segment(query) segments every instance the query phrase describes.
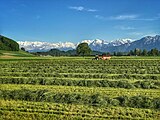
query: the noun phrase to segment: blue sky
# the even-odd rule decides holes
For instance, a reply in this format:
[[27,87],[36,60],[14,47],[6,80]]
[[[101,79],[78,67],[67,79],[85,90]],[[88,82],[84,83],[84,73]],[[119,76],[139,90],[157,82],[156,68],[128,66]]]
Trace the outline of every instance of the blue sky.
[[160,34],[160,0],[0,0],[0,34],[1,34],[14,39],[17,41],[35,41],[58,42],[64,42],[66,41],[75,43],[85,39],[97,39],[95,38],[103,39],[108,41],[123,38],[139,39],[140,38],[147,35],[151,35]]

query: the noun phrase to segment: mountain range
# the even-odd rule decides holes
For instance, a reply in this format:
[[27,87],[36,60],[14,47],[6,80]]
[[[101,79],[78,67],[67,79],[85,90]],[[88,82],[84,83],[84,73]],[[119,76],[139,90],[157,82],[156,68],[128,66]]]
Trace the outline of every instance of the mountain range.
[[[153,48],[156,48],[160,50],[160,35],[155,35],[157,36],[149,36],[143,37],[143,38],[139,40],[125,39],[120,39],[113,41],[109,42],[105,40],[98,39],[92,40],[84,40],[80,42],[81,43],[86,42],[92,50],[96,51],[107,52],[127,52],[136,48],[149,50]],[[76,43],[77,44],[70,42],[58,43],[40,42],[31,42],[27,41],[23,42],[24,41],[18,41],[19,45],[24,48],[28,51],[32,52],[43,51],[49,51],[51,49],[57,49],[65,51],[75,49],[79,43]]]

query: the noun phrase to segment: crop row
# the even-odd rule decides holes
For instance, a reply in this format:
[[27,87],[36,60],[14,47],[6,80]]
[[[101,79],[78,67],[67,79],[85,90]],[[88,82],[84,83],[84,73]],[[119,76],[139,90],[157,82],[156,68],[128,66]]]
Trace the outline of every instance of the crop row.
[[88,95],[84,94],[72,93],[66,94],[68,93],[58,93],[50,92],[47,90],[34,90],[34,91],[27,89],[22,89],[20,90],[11,90],[13,91],[7,90],[0,90],[0,99],[9,100],[19,100],[26,101],[45,102],[51,102],[58,103],[77,104],[84,104],[94,106],[107,106],[105,107],[112,106],[130,107],[135,108],[145,108],[160,109],[160,97],[158,98],[152,98],[144,96],[130,96],[132,97],[124,96],[120,96],[113,98],[111,98],[105,95],[94,94]]
[[134,67],[140,68],[147,67],[158,67],[160,63],[160,61],[158,60],[131,60],[125,60],[117,61],[119,60],[103,61],[90,61],[86,60],[82,61],[81,60],[77,61],[73,60],[49,60],[47,61],[20,61],[8,62],[10,61],[1,62],[0,64],[2,67],[3,68],[14,67],[12,68],[22,67],[27,65],[28,69],[30,67],[36,67],[40,68],[41,67],[45,67],[47,68],[48,66],[55,67],[61,66],[69,68],[76,66],[74,67],[82,66],[80,67],[85,68],[92,67],[90,68],[101,67],[99,68],[108,67],[121,67],[119,68]]
[[154,110],[144,109],[117,107],[109,107],[111,108],[105,107],[101,107],[101,108],[93,106],[84,105],[66,104],[62,104],[41,102],[37,102],[13,101],[15,100],[8,101],[0,100],[0,119],[25,119],[48,119],[46,120],[51,119],[142,119],[140,118],[146,119],[144,118],[151,119],[158,119],[159,115],[158,111]]
[[41,78],[35,77],[2,77],[4,78],[0,78],[0,84],[24,84],[41,85],[54,85],[71,86],[77,86],[94,87],[108,87],[121,88],[125,88],[129,89],[134,88],[153,89],[160,89],[160,82],[155,80],[155,81],[148,80],[138,81],[133,82],[126,80],[105,80],[101,79],[97,80],[92,79],[88,80],[84,79],[80,80],[71,79],[55,78],[50,77],[52,78],[39,77]]
[[117,74],[160,74],[160,67],[158,68],[154,67],[144,68],[133,68],[135,67],[129,68],[117,68],[119,67],[111,68],[107,67],[101,68],[80,68],[82,67],[76,68],[75,67],[69,68],[61,68],[63,67],[59,68],[47,68],[44,67],[40,68],[6,68],[0,69],[0,72],[6,72],[4,73],[11,72],[29,72],[34,73],[38,72],[45,73],[54,73],[52,72],[61,73],[100,73]]
[[135,80],[133,79],[149,80],[160,80],[160,74],[132,74],[114,74],[98,73],[48,73],[34,72],[36,73],[30,72],[32,73],[28,72],[1,72],[0,74],[0,78],[4,78],[4,76],[12,78],[13,77],[50,77],[67,78],[83,78],[88,79],[92,78],[107,79],[128,79]]
[[104,95],[109,97],[112,98],[120,96],[130,96],[128,97],[135,96],[139,96],[139,95],[148,97],[152,98],[156,98],[160,96],[160,92],[159,89],[130,89],[116,88],[94,87],[90,87],[72,86],[61,86],[39,85],[27,85],[21,84],[23,85],[7,84],[0,84],[0,89],[1,91],[5,90],[10,91],[25,89],[32,90],[30,91],[44,90],[48,91],[50,93],[63,93],[70,94],[74,93],[87,95],[98,94],[103,96]]
[[45,74],[45,76],[47,72],[48,74],[57,73],[71,73],[69,74],[78,73],[88,73],[92,74],[93,73],[97,73],[102,74],[100,73],[107,74],[154,74],[159,75],[160,73],[160,61],[156,60],[150,60],[146,61],[142,60],[123,60],[117,61],[119,60],[103,61],[94,61],[85,60],[81,61],[77,60],[47,60],[45,61],[29,61],[11,62],[4,62],[0,63],[0,72],[2,75],[5,74],[14,73],[18,76],[20,76],[15,73],[23,74],[24,73],[34,73]]

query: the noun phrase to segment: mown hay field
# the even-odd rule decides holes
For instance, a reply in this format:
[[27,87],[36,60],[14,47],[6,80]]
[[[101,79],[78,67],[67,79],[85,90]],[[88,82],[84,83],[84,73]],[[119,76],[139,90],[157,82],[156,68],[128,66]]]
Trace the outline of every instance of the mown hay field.
[[85,58],[73,57],[53,57],[48,58],[38,57],[28,58],[0,58],[0,119],[9,120],[40,120],[69,119],[67,120],[76,119],[122,119],[151,119],[156,120],[160,119],[160,61],[159,57],[114,57],[110,60],[93,60],[89,57]]

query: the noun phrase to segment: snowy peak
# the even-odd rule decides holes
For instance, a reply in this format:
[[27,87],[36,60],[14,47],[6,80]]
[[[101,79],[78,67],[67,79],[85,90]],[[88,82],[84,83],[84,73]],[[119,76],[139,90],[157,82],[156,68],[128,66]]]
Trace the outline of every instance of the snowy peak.
[[127,38],[129,39],[118,39],[114,41],[112,41],[110,42],[110,46],[119,46],[125,44],[129,44],[134,40]]
[[[133,40],[128,38],[126,39],[118,39],[114,41],[109,42],[105,40],[98,39],[90,40],[82,40],[80,43],[88,43],[88,44],[92,50],[104,52],[115,52],[113,51],[123,52],[135,49],[136,48],[145,49],[149,50],[153,48],[157,48],[160,49],[160,35],[157,35],[153,37],[152,36],[148,36],[143,38],[139,40],[133,41]],[[62,42],[57,43],[41,42],[37,41],[33,42],[25,41],[24,42],[20,41],[18,42],[20,46],[20,47],[24,47],[27,51],[49,51],[51,49],[57,49],[66,51],[67,50],[71,50],[76,48],[79,43],[78,43],[76,44],[75,44],[71,42],[66,42],[62,43]]]
[[145,38],[143,38],[139,40],[145,43],[143,44],[150,44],[158,42],[160,42],[160,35],[156,35],[155,37],[149,36],[143,37]]
[[134,40],[130,39],[126,38],[128,39],[118,39],[114,41],[109,42],[104,40],[99,39],[91,40],[83,40],[82,42],[88,43],[88,44],[92,50],[105,52],[107,48],[112,47],[119,46],[125,44],[130,45],[130,43]]
[[87,43],[89,45],[95,40],[82,40],[81,43]]
[[[20,46],[20,47],[24,47],[27,51],[47,51],[51,49],[54,49],[67,50],[75,49],[79,43],[78,43],[76,44],[75,44],[71,42],[66,42],[62,43],[62,42],[57,43],[41,42],[37,41],[33,42],[27,41],[21,42],[23,41],[18,41],[18,42]],[[103,51],[103,49],[107,48],[105,47],[114,46],[118,46],[123,44],[130,43],[131,41],[131,39],[120,39],[113,41],[109,42],[104,40],[98,39],[94,39],[96,40],[82,40],[80,43],[88,43],[88,44],[91,48],[93,50],[98,50]]]
[[62,42],[58,43],[54,43],[42,42],[34,41],[36,42],[23,41],[25,42],[19,41],[18,42],[20,46],[20,47],[24,47],[27,51],[47,51],[54,48],[62,50],[75,49],[76,47],[77,46],[73,43],[69,42],[61,43]]
[[104,40],[98,39],[94,39],[96,40],[84,40],[80,43],[86,42],[84,43],[88,43],[88,45],[93,45],[94,46],[98,45],[102,46],[103,44],[113,46],[111,45],[115,46],[118,46],[124,44],[131,43],[132,41],[132,39],[118,39],[114,41],[109,42]]
[[96,39],[91,43],[94,45],[98,44],[99,45],[103,44],[104,42],[104,40]]

